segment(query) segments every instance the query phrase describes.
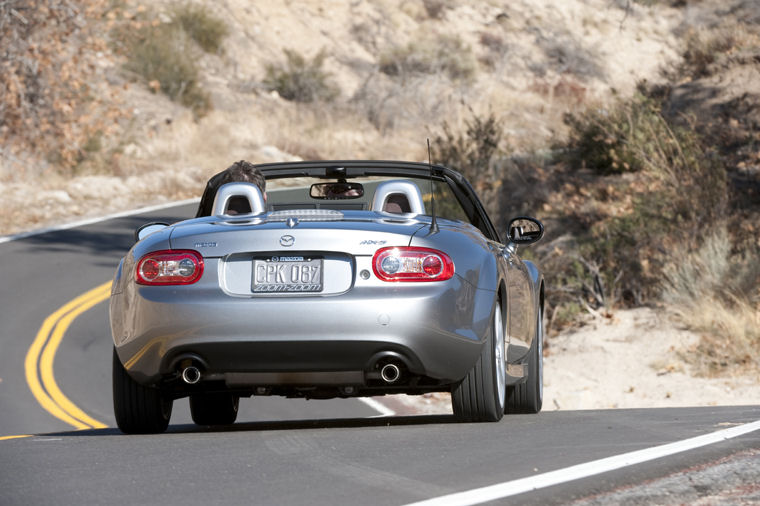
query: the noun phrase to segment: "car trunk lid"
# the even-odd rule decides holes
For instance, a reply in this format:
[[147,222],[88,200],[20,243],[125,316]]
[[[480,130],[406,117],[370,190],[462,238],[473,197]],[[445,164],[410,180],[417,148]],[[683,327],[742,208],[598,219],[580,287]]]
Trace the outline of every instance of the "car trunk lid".
[[407,246],[411,238],[425,223],[412,219],[402,219],[372,212],[331,212],[305,213],[288,211],[271,213],[263,216],[248,218],[191,221],[176,225],[171,237],[171,248],[197,250],[206,259],[219,258],[219,286],[231,295],[245,296],[328,295],[342,293],[350,289],[356,279],[357,265],[366,265],[379,247]]

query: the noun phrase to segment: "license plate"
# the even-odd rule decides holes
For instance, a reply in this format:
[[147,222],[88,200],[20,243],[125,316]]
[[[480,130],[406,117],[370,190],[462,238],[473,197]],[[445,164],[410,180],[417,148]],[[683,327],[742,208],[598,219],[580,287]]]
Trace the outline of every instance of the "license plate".
[[323,288],[323,258],[310,258],[299,256],[274,256],[269,258],[253,260],[253,276],[252,291],[260,293],[297,292],[320,292]]

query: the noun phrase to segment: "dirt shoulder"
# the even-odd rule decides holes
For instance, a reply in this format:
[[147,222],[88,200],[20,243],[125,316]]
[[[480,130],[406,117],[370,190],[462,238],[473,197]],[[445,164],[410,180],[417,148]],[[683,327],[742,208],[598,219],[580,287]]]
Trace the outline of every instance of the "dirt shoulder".
[[760,399],[760,379],[756,376],[740,376],[715,378],[695,377],[684,357],[700,338],[697,334],[680,328],[663,313],[649,308],[616,311],[613,318],[598,321],[576,331],[562,333],[549,341],[550,345],[545,358],[545,409],[585,409],[700,406],[756,404]]
[[[615,311],[613,317],[593,321],[581,329],[567,331],[547,340],[545,356],[544,411],[622,408],[641,408],[740,405],[757,404],[760,400],[760,377],[749,375],[712,378],[695,376],[684,357],[700,338],[697,334],[680,328],[663,312],[648,308]],[[428,414],[447,414],[451,412],[449,394],[430,394],[422,397],[393,396],[391,407],[401,414],[423,413]]]

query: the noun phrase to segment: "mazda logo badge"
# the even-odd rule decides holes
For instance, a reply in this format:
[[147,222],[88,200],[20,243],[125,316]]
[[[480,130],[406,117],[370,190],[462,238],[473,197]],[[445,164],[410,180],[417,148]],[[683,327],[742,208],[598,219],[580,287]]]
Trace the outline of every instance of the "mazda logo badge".
[[294,237],[290,235],[283,235],[285,236],[281,236],[279,241],[282,246],[285,247],[289,247],[293,245],[295,241]]

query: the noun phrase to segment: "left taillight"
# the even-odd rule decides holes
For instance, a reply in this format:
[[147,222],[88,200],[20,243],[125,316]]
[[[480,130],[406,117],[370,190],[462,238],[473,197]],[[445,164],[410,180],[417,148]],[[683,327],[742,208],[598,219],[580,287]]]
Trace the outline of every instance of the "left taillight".
[[149,253],[144,256],[137,262],[136,271],[136,283],[144,285],[183,285],[195,283],[202,276],[204,265],[203,259],[199,252],[191,250],[162,250]]
[[441,251],[427,248],[413,247],[390,247],[377,250],[373,258],[373,271],[378,278],[384,281],[404,281],[408,282],[433,281],[442,281],[450,279],[454,274],[454,264],[450,257]]

